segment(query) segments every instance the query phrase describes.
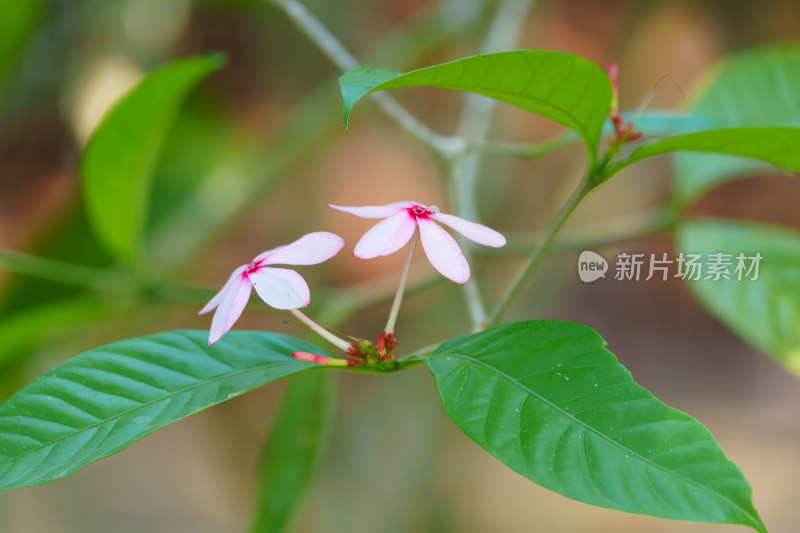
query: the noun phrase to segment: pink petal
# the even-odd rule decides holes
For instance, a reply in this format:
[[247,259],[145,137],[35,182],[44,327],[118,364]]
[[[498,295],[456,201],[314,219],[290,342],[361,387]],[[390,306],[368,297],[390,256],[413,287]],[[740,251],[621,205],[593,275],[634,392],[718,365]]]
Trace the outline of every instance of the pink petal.
[[388,255],[403,247],[411,238],[417,226],[416,220],[407,211],[403,210],[377,224],[364,235],[355,246],[354,253],[358,258],[365,259]]
[[221,300],[213,317],[209,337],[209,345],[218,341],[233,325],[240,316],[249,299],[252,287],[250,282],[246,275],[240,273],[233,281],[230,287]]
[[469,239],[480,244],[492,247],[501,247],[506,244],[506,240],[504,236],[498,232],[486,226],[468,221],[456,216],[440,213],[434,213],[429,217],[449,226]]
[[340,211],[355,215],[364,218],[386,218],[398,213],[404,208],[413,207],[416,203],[408,201],[401,201],[379,206],[346,207],[329,204],[329,206]]
[[281,268],[262,267],[248,273],[249,278],[257,293],[265,303],[277,309],[295,309],[310,305],[310,291],[304,279],[295,271]]
[[444,230],[431,220],[427,218],[421,218],[417,221],[420,229],[422,245],[429,260],[436,270],[447,278],[460,284],[464,284],[469,279],[470,273],[469,266],[455,240]]
[[247,267],[247,265],[243,265],[235,269],[229,279],[218,293],[200,310],[198,314],[202,315],[216,308],[220,303],[225,295],[233,286],[238,276],[240,276]]
[[345,241],[337,235],[327,232],[314,232],[306,235],[292,243],[263,253],[254,259],[254,264],[259,265],[277,264],[300,265],[311,265],[320,263],[329,259],[338,253],[345,246]]

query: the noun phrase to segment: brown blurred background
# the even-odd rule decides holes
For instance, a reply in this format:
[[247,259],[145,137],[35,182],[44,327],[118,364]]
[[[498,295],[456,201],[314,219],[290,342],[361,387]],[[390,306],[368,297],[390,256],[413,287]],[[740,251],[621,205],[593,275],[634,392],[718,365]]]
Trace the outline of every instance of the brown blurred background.
[[[322,228],[344,235],[349,247],[322,268],[302,270],[313,290],[345,286],[355,294],[379,298],[393,290],[402,254],[358,263],[349,251],[371,222],[333,212],[325,204],[366,205],[405,199],[447,206],[439,167],[432,156],[367,102],[356,109],[349,132],[342,131],[335,69],[268,0],[42,0],[22,24],[28,28],[0,65],[0,247],[92,266],[116,268],[90,231],[82,211],[78,172],[82,146],[108,106],[146,73],[176,57],[225,50],[230,64],[191,95],[171,133],[156,175],[150,236],[151,258],[176,287],[164,294],[105,294],[0,271],[0,396],[5,397],[63,359],[101,343],[172,328],[208,328],[209,320],[195,312],[232,269],[262,251]],[[387,377],[341,375],[336,430],[298,530],[306,532],[734,532],[743,528],[670,522],[589,507],[540,488],[507,469],[464,437],[443,412],[430,375],[420,368]],[[706,424],[753,485],[756,505],[772,533],[800,531],[800,453],[800,386],[775,363],[754,351],[708,316],[680,282],[579,282],[574,274],[574,252],[551,258],[507,318],[558,318],[582,322],[596,329],[638,381],[667,403],[691,414]],[[168,427],[116,455],[50,485],[0,493],[0,531],[14,533],[238,532],[248,530],[261,445],[280,398],[282,384],[273,384]],[[687,107],[694,87],[723,55],[755,44],[800,39],[800,4],[795,0],[637,1],[535,0],[517,47],[567,51],[585,56],[604,68],[614,57],[620,62],[621,108],[634,110],[652,93],[651,110]],[[476,54],[496,4],[489,0],[338,1],[304,1],[364,63],[405,70]],[[577,145],[537,161],[483,160],[480,210],[485,222],[508,234],[534,231],[548,224],[583,169],[582,151]],[[570,222],[572,231],[647,211],[667,200],[670,175],[669,160],[656,159],[631,168],[592,194]],[[697,212],[752,218],[799,227],[798,182],[768,175],[719,187],[691,208]],[[407,299],[398,325],[402,351],[469,331],[460,288],[445,281]],[[452,134],[465,96],[445,91],[398,91],[398,98],[439,132]],[[528,141],[545,140],[560,130],[554,124],[503,106],[498,109],[493,138]],[[488,257],[473,266],[491,303],[516,265],[514,258]],[[253,305],[236,326],[303,335],[303,329],[291,318]],[[379,303],[339,326],[347,334],[374,338],[389,308]],[[598,250],[610,259],[618,252],[672,253],[669,236],[658,235]],[[432,268],[417,256],[411,284],[429,279]],[[311,304],[310,315],[331,314],[329,307]]]

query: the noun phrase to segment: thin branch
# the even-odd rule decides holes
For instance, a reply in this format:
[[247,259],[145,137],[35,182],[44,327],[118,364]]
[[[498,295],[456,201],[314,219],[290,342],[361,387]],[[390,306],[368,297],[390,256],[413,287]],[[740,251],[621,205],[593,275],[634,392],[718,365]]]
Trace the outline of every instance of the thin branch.
[[[327,28],[300,2],[296,0],[269,0],[283,11],[322,53],[326,55],[337,68],[343,72],[359,66],[359,62]],[[455,151],[463,149],[463,143],[461,139],[440,135],[418,120],[392,97],[384,93],[374,93],[369,95],[378,102],[381,109],[403,129],[418,139],[441,156],[448,157]]]
[[7,250],[0,249],[0,268],[16,274],[79,287],[96,292],[117,295],[144,297],[167,301],[192,304],[206,302],[213,294],[214,288],[189,282],[166,279],[155,279],[146,285],[129,277],[123,270],[104,269]]
[[[447,176],[450,186],[451,202],[457,215],[463,218],[475,221],[479,220],[475,199],[475,192],[480,171],[482,154],[476,151],[463,151],[454,156],[447,170]],[[513,46],[517,42],[533,0],[504,0],[500,4],[488,30],[481,52],[490,53],[501,51]],[[486,139],[491,125],[493,112],[496,106],[496,100],[468,92],[457,129],[458,133],[468,143],[482,143]],[[477,280],[473,277],[464,285],[464,293],[474,329],[479,329],[486,319],[486,312]],[[468,261],[472,259],[471,244],[459,234],[458,239]]]
[[135,292],[137,287],[131,280],[116,272],[53,259],[45,258],[13,251],[0,249],[0,268],[18,274],[60,283],[109,292],[122,292],[126,293]]

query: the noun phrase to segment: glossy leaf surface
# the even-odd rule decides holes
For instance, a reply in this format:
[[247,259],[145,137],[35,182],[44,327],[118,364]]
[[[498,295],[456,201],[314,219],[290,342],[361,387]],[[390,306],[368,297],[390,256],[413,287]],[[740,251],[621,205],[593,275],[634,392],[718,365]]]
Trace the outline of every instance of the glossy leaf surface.
[[352,107],[364,96],[372,92],[395,88],[427,86],[480,94],[546,117],[574,130],[585,140],[591,161],[595,158],[601,131],[608,114],[612,95],[610,81],[601,69],[586,59],[567,53],[536,50],[516,50],[470,57],[401,74],[392,70],[363,66],[347,72],[339,79],[344,102],[344,123],[347,128]]
[[541,485],[573,499],[603,507],[666,518],[714,523],[736,523],[765,531],[751,501],[751,488],[737,467],[727,459],[707,429],[690,416],[669,407],[634,382],[628,372],[605,347],[605,341],[592,329],[578,324],[556,321],[534,321],[509,324],[447,342],[425,359],[436,380],[443,403],[450,416],[470,438],[515,471]]
[[294,351],[320,350],[305,343],[279,334],[237,331],[229,332],[220,342],[208,347],[208,331],[176,331],[122,341],[85,352],[49,371],[0,405],[0,490],[41,484],[68,476],[92,462],[120,451],[161,427],[272,381],[315,367],[311,364],[297,361],[290,355]]
[[671,137],[644,145],[634,150],[622,166],[650,157],[671,152],[686,151],[726,154],[758,160],[789,171],[800,172],[800,153],[797,149],[800,144],[800,128],[782,127],[762,127],[760,128],[735,128],[707,131]]

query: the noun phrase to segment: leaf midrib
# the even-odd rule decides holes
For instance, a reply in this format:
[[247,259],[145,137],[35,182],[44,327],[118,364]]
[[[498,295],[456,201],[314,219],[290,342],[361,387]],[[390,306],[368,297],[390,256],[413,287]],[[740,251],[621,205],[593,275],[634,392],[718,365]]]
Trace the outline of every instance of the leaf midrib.
[[726,496],[712,489],[693,480],[680,475],[644,457],[607,436],[596,428],[577,418],[571,413],[562,409],[548,399],[524,385],[516,379],[496,368],[468,355],[449,352],[445,353],[433,354],[429,357],[454,357],[485,368],[499,377],[505,379],[535,397],[588,431],[598,436],[624,451],[628,451],[631,455],[663,472],[686,482],[702,490],[716,495],[744,513],[750,518],[753,524],[762,524],[762,522],[741,506]]

